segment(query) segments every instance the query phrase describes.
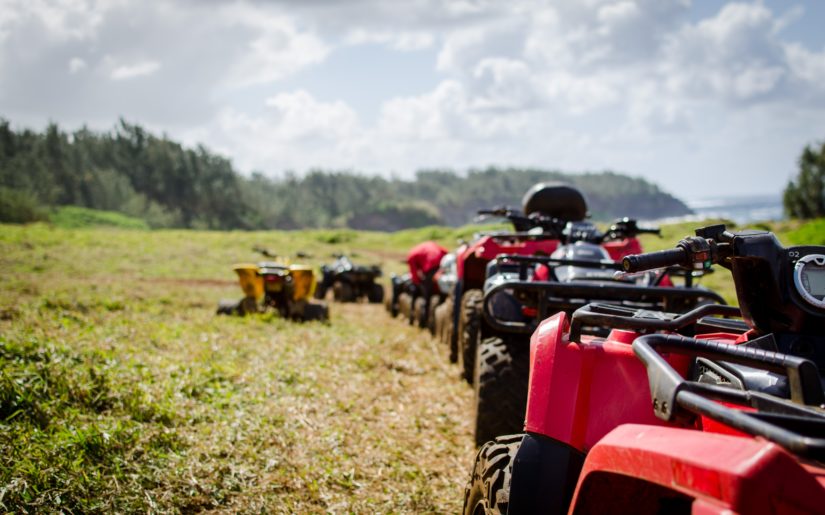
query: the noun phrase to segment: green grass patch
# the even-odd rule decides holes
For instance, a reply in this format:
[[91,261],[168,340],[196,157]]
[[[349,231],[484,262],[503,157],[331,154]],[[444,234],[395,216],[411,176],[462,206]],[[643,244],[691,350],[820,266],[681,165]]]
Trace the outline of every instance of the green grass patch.
[[785,235],[789,243],[800,245],[825,245],[825,219],[816,219],[818,220],[809,221],[797,228],[788,231]]
[[144,230],[149,229],[149,226],[144,220],[128,216],[117,212],[98,210],[75,206],[64,206],[55,209],[49,217],[50,222],[58,227],[71,229],[80,228],[103,227],[126,229],[139,229]]

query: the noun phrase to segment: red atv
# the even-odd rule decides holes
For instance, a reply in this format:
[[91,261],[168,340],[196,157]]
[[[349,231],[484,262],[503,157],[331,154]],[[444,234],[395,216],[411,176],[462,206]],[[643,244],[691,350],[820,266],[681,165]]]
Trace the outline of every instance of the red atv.
[[[622,266],[616,260],[641,248],[636,236],[642,233],[659,233],[658,229],[638,227],[635,221],[623,218],[604,233],[588,222],[569,223],[563,232],[564,242],[550,257],[500,255],[489,266],[483,292],[483,319],[474,363],[474,388],[473,420],[476,444],[480,445],[498,436],[521,431],[527,401],[530,348],[530,337],[540,322],[550,314],[564,312],[569,315],[579,308],[593,302],[604,302],[624,307],[683,312],[702,304],[725,302],[717,293],[693,285],[694,273],[684,275],[686,284],[677,287],[669,280],[675,271],[658,270],[616,278],[615,274]],[[607,332],[597,326],[594,331],[601,330],[607,337]]]
[[571,186],[555,183],[538,183],[529,190],[523,200],[523,211],[504,209],[478,212],[479,214],[506,218],[513,224],[516,232],[505,232],[482,234],[472,242],[459,247],[456,252],[456,282],[452,293],[447,300],[451,310],[451,317],[444,322],[450,327],[437,332],[450,335],[450,354],[452,362],[462,359],[462,376],[472,384],[477,341],[482,322],[483,287],[486,277],[487,265],[499,254],[524,255],[551,255],[559,245],[562,230],[568,221],[582,221],[587,215],[586,202],[581,192]]
[[[628,273],[676,265],[703,270],[715,263],[731,270],[741,308],[706,304],[682,315],[597,304],[578,309],[571,318],[562,312],[543,321],[531,338],[530,390],[523,434],[501,437],[481,447],[465,495],[464,514],[507,513],[822,513],[825,508],[825,392],[820,372],[825,366],[825,246],[782,247],[772,233],[751,231],[733,234],[721,226],[710,226],[681,241],[676,249],[625,257],[623,267]],[[590,326],[610,329],[608,337],[587,334]],[[739,314],[745,321],[725,318]]]

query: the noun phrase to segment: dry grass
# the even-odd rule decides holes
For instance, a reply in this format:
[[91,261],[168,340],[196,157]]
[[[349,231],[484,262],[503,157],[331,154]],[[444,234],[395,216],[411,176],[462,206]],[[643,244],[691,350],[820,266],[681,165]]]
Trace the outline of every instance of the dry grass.
[[[238,296],[228,264],[249,258],[247,248],[267,235],[247,234],[181,233],[110,231],[59,231],[36,227],[2,227],[0,290],[0,368],[3,378],[0,453],[15,458],[0,471],[1,507],[22,512],[59,509],[69,512],[107,511],[346,512],[454,512],[460,509],[462,488],[473,457],[469,420],[471,391],[459,381],[457,368],[446,365],[446,352],[420,331],[390,318],[379,305],[333,305],[331,324],[295,324],[265,316],[240,319],[213,316],[218,298]],[[289,241],[296,249],[313,241],[294,241]]]

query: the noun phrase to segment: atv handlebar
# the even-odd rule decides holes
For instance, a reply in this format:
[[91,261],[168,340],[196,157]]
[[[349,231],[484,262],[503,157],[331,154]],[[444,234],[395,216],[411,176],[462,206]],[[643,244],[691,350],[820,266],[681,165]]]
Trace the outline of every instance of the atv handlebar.
[[713,263],[717,263],[722,256],[730,253],[730,243],[717,244],[715,240],[699,236],[681,239],[675,249],[649,253],[626,256],[622,261],[622,267],[625,272],[638,272],[653,269],[674,266],[680,266],[696,270],[708,270]]
[[500,208],[486,209],[477,210],[477,214],[483,216],[489,216],[508,217],[515,214],[519,214],[518,212],[512,209],[505,207],[498,207]]
[[533,213],[529,215],[525,215],[519,210],[504,206],[491,209],[484,209],[476,211],[480,218],[475,219],[478,221],[485,216],[491,216],[504,218],[510,221],[518,232],[527,232],[536,228],[542,228],[545,233],[547,233],[560,236],[566,223],[554,217],[547,216],[539,213]]
[[630,273],[672,266],[685,265],[688,263],[688,255],[685,249],[681,247],[673,249],[643,254],[631,255],[624,257],[622,261],[622,266],[624,271]]
[[640,227],[635,219],[625,217],[614,222],[602,236],[602,241],[613,239],[618,239],[638,236],[640,234],[652,234],[661,236],[661,230],[657,227]]
[[253,246],[252,250],[266,257],[273,258],[278,258],[276,257],[278,256],[271,252],[267,249],[263,247],[257,246]]

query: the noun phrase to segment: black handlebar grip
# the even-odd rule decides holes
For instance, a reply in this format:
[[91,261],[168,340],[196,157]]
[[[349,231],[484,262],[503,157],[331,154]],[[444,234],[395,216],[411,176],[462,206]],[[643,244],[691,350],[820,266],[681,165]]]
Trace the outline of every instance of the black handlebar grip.
[[636,272],[678,265],[687,264],[687,256],[686,252],[682,247],[673,249],[649,253],[626,256],[622,261],[622,267],[625,272]]
[[662,231],[658,228],[651,228],[647,227],[649,228],[640,228],[639,227],[638,232],[642,234],[651,234],[660,235]]

